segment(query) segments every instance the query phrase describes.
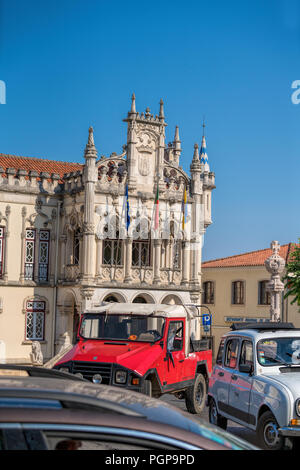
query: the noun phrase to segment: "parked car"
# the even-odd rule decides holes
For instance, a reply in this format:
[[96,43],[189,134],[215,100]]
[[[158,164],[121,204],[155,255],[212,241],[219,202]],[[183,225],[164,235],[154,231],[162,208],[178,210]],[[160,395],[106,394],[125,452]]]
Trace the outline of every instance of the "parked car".
[[141,392],[157,398],[166,393],[185,399],[187,410],[191,413],[201,413],[205,407],[208,379],[212,371],[212,351],[210,341],[202,332],[199,312],[195,306],[121,303],[110,303],[82,313],[76,343],[55,365],[55,369],[81,375],[88,380]]
[[110,450],[189,450],[208,449],[233,450],[256,449],[252,445],[208,423],[197,421],[187,413],[156,399],[148,397],[142,394],[106,385],[97,385],[80,379],[72,380],[61,377],[51,377],[51,370],[47,371],[48,377],[29,376],[26,370],[15,368],[15,373],[0,366],[0,449],[19,450],[83,450],[87,449]]
[[264,449],[283,449],[289,439],[289,445],[300,435],[300,330],[289,323],[280,323],[268,322],[264,323],[248,324],[244,323],[232,325],[232,331],[222,337],[216,361],[209,383],[207,402],[209,409],[209,422],[226,430],[228,418],[257,432],[259,446]]

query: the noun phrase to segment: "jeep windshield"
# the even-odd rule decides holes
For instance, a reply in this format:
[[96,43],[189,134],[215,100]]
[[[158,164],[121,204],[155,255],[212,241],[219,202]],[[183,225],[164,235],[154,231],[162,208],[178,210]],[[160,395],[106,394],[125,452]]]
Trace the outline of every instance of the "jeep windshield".
[[154,342],[162,338],[165,322],[164,318],[160,317],[153,317],[141,315],[140,316],[136,315],[108,314],[102,313],[100,314],[85,314],[82,320],[80,330],[80,336],[85,339],[102,340],[119,340],[149,342]]
[[300,365],[300,336],[296,337],[272,338],[268,338],[258,341],[257,346],[257,353],[258,361],[261,365],[266,366],[270,366],[283,365],[287,366],[294,365]]

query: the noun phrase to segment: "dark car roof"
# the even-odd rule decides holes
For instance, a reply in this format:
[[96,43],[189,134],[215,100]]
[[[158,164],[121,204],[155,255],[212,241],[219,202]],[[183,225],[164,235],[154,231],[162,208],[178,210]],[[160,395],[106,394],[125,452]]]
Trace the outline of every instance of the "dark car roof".
[[[51,378],[19,377],[4,378],[0,377],[0,400],[11,399],[23,399],[50,400],[59,402],[72,411],[77,410],[101,411],[101,415],[105,416],[104,409],[112,416],[119,417],[123,415],[129,419],[146,418],[147,422],[159,423],[169,426],[171,425],[185,431],[195,433],[218,442],[222,445],[226,441],[235,447],[246,448],[248,443],[204,422],[200,422],[185,412],[159,400],[151,398],[142,394],[115,387],[87,382]],[[1,410],[0,421],[4,422],[4,415]],[[51,413],[61,411],[53,409]],[[254,448],[249,444],[249,448]]]

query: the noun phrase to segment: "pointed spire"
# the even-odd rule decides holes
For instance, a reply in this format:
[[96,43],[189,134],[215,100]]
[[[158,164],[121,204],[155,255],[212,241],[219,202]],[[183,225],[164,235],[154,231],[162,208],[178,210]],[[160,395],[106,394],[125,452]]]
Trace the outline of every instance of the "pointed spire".
[[181,143],[179,135],[179,128],[177,125],[175,128],[175,132],[173,144],[173,148],[178,151],[181,151]]
[[203,130],[202,141],[200,151],[200,160],[203,170],[209,172],[210,170],[208,162],[208,158],[206,150],[205,128],[205,122],[203,117],[203,125],[202,123]]
[[89,130],[88,145],[94,145],[93,127],[91,126],[90,125]]
[[199,161],[199,147],[197,143],[194,144],[194,149],[193,162],[194,162],[198,163]]
[[205,164],[208,160],[207,154],[206,151],[206,140],[204,135],[203,134],[202,141],[200,151],[200,160],[202,164]]
[[179,165],[179,160],[181,153],[181,142],[179,136],[179,128],[177,125],[175,128],[175,134],[173,144],[173,153],[174,157],[173,158],[173,162],[175,165]]
[[88,141],[86,146],[85,149],[85,158],[96,158],[97,156],[97,151],[94,142],[93,128],[94,127],[90,126],[89,131]]
[[196,170],[200,170],[199,150],[199,147],[197,143],[195,143],[194,146],[194,151],[193,158],[190,169],[192,170],[190,171]]
[[132,97],[131,109],[130,113],[132,114],[136,114],[135,96],[135,92],[134,94],[133,92]]
[[159,118],[160,120],[164,120],[164,106],[163,108],[164,103],[162,99],[160,101],[160,107]]

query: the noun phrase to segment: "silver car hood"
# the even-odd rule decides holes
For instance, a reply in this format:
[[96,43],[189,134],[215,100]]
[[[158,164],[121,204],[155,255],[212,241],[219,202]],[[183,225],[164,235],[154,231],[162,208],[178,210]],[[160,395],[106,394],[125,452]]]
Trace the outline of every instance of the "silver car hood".
[[275,374],[263,374],[262,377],[265,377],[274,381],[287,387],[293,395],[296,398],[300,397],[300,373],[299,371],[295,371],[293,372],[288,372],[284,373],[280,372]]

